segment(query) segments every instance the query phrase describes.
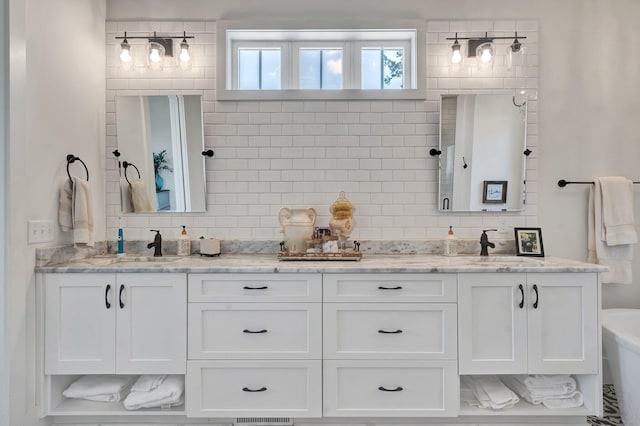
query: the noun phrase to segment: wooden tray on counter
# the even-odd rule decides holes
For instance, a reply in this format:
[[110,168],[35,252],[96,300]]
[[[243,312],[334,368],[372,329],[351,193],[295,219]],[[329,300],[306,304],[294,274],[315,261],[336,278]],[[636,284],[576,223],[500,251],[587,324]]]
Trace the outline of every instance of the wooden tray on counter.
[[306,260],[317,261],[359,261],[362,257],[362,253],[358,252],[347,252],[325,253],[299,253],[279,252],[277,256],[279,260],[286,261],[302,261]]

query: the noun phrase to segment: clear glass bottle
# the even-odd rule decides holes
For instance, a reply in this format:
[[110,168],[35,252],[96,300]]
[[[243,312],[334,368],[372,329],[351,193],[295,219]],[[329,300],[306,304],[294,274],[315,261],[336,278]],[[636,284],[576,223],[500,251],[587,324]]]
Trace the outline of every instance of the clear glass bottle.
[[457,256],[458,252],[458,243],[457,238],[454,233],[451,225],[449,230],[444,242],[444,256]]
[[182,228],[183,228],[180,236],[178,240],[177,254],[180,256],[186,256],[190,255],[190,244],[191,242],[187,234],[186,230],[186,226],[183,225]]

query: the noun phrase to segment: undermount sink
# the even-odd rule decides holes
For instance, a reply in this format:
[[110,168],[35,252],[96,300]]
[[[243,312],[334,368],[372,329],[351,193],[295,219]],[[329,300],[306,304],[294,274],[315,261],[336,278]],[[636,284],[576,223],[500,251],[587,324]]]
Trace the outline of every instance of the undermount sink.
[[469,263],[475,265],[480,265],[493,266],[497,264],[503,264],[513,266],[543,266],[545,262],[541,259],[513,256],[490,256],[458,256],[457,259],[464,263]]
[[127,263],[168,263],[177,261],[183,258],[178,256],[162,256],[158,257],[150,256],[111,256],[107,257],[96,257],[92,258],[92,263],[96,265],[107,265]]

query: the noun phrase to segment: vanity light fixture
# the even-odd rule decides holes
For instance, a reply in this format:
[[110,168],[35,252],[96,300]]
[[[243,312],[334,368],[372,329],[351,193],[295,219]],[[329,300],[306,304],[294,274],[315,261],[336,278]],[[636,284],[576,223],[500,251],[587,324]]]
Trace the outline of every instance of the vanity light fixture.
[[120,58],[124,66],[127,64],[131,65],[133,61],[133,57],[129,40],[138,39],[146,39],[148,42],[146,50],[147,52],[147,58],[146,63],[150,68],[159,70],[163,68],[165,57],[173,57],[173,39],[182,39],[180,45],[181,51],[178,60],[182,68],[186,69],[189,65],[182,64],[190,64],[191,60],[187,39],[196,38],[193,36],[187,36],[185,31],[180,36],[160,36],[154,31],[152,36],[147,35],[133,36],[127,36],[126,31],[124,37],[116,36],[115,39],[122,40],[121,47]]
[[[453,38],[449,37],[445,40],[453,40],[451,62],[454,64],[460,63],[462,59],[460,52],[459,40],[468,40],[468,57],[476,57],[478,61],[479,66],[484,67],[491,66],[496,53],[494,44],[494,40],[507,39],[512,39],[512,37],[506,37],[500,36],[490,37],[486,31],[483,37],[459,37],[457,32]],[[523,63],[524,47],[518,38],[516,32],[512,43],[509,47],[509,56],[513,58],[513,63],[516,65]],[[526,39],[526,36],[520,36],[520,39]]]
[[522,66],[524,63],[524,59],[525,49],[521,42],[518,40],[518,36],[516,31],[514,41],[509,47],[507,55],[507,66],[510,70],[517,66]]

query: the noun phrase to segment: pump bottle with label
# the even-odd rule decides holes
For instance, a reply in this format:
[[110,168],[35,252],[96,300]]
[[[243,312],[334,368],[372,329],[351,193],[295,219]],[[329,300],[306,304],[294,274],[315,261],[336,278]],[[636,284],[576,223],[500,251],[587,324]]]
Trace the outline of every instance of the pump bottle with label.
[[180,256],[186,256],[190,255],[191,250],[190,249],[190,244],[191,242],[187,234],[186,228],[183,224],[181,234],[178,240],[178,244],[177,253]]
[[458,242],[453,230],[451,225],[444,242],[444,256],[457,256],[458,252]]

